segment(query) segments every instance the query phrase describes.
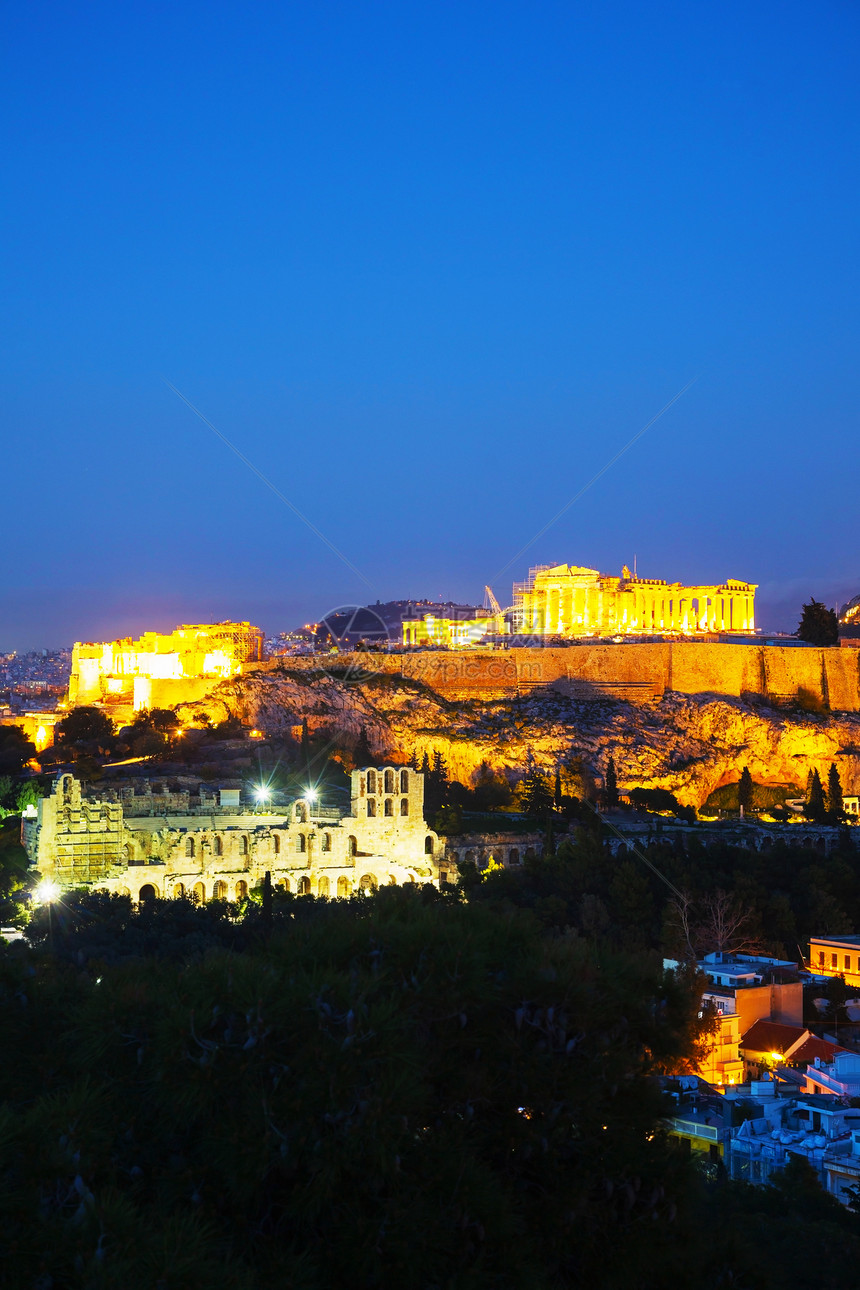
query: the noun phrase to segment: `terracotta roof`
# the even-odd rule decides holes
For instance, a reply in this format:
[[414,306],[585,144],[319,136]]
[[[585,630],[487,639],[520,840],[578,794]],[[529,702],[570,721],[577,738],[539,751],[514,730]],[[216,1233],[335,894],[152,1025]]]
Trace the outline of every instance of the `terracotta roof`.
[[759,1019],[744,1034],[739,1045],[741,1049],[754,1052],[774,1052],[783,1053],[807,1033],[805,1028],[778,1023],[763,1019]]
[[834,1055],[840,1052],[850,1051],[839,1046],[814,1036],[811,1036],[794,1051],[790,1053],[790,1061],[793,1063],[813,1065],[817,1056],[824,1064],[832,1062]]

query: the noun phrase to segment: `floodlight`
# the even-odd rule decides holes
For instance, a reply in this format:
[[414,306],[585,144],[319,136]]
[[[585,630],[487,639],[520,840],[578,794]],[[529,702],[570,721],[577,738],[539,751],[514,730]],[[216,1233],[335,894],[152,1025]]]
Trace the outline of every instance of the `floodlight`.
[[42,904],[49,904],[57,900],[60,894],[60,887],[53,881],[47,880],[40,883],[34,890],[34,896],[37,901]]

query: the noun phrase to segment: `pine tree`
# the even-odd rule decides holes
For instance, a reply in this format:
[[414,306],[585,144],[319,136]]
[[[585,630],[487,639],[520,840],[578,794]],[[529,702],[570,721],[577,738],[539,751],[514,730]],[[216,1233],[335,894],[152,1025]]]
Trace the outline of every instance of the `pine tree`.
[[425,789],[427,780],[430,776],[431,770],[429,759],[427,752],[425,751],[423,755],[420,768],[420,772],[425,778]]
[[527,770],[521,784],[521,797],[522,809],[525,814],[540,817],[552,809],[553,801],[552,795],[547,778],[538,768],[530,756]]
[[560,768],[556,765],[553,798],[553,806],[556,811],[560,813],[562,806],[562,790],[561,783]]
[[613,809],[618,806],[619,800],[615,762],[613,757],[610,756],[607,766],[605,781],[605,788],[606,804],[609,809]]
[[820,646],[829,646],[838,644],[839,634],[838,620],[834,611],[811,597],[810,602],[803,605],[801,618],[797,631],[797,636],[808,643]]
[[814,769],[806,813],[813,821],[821,821],[826,813],[823,789],[818,770]]
[[745,766],[742,771],[738,787],[738,796],[739,808],[742,808],[745,813],[752,808],[754,788],[752,778],[749,769]]
[[448,797],[449,779],[446,763],[440,751],[435,750],[433,760],[433,765],[431,775],[438,802],[438,809],[448,804]]
[[827,806],[828,813],[835,819],[841,818],[843,814],[843,798],[840,777],[835,763],[832,763],[828,775]]

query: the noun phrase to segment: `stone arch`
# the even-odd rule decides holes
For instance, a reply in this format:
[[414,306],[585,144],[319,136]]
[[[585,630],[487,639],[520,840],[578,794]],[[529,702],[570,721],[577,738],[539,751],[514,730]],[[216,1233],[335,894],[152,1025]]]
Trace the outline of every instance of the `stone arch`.
[[330,894],[330,880],[328,876],[323,876],[319,878],[318,885],[318,896],[322,898],[328,898]]
[[181,882],[177,882],[174,886],[173,891],[173,895],[175,899],[183,899],[186,894],[184,884]]
[[217,833],[213,841],[213,854],[217,856],[223,856],[223,838]]
[[376,817],[376,802],[373,798],[368,798],[367,803],[367,817]]
[[278,881],[277,885],[280,890],[287,893],[291,892],[291,886],[289,878],[285,877]]
[[311,891],[311,886],[310,879],[307,875],[303,875],[298,879],[297,890],[298,895],[309,895]]
[[348,898],[351,894],[351,884],[349,879],[344,876],[340,876],[337,881],[337,894],[338,898]]
[[376,794],[376,772],[370,769],[367,773],[367,790],[368,794]]
[[240,880],[236,882],[235,892],[236,900],[241,901],[247,899],[248,895],[248,883],[244,880]]
[[390,798],[386,798],[384,804],[384,815],[387,817],[392,817],[394,813],[393,806],[393,800]]
[[425,837],[424,846],[424,853],[432,856],[434,848],[434,840],[432,836],[429,835]]
[[118,895],[125,897],[130,897],[131,893],[129,887],[121,887],[118,891]]
[[536,859],[536,852],[534,846],[529,846],[526,850],[525,857],[527,860],[531,860]]
[[201,905],[205,903],[205,887],[203,882],[199,882],[194,885],[192,897],[195,903]]
[[308,815],[306,802],[300,801],[295,804],[294,812],[294,816],[297,822],[302,823],[307,823]]
[[331,852],[332,848],[332,835],[328,832],[324,832],[322,836],[321,848],[322,852]]
[[138,895],[138,901],[141,903],[156,899],[159,893],[156,885],[152,883],[145,883],[140,889]]
[[239,841],[239,854],[242,856],[247,856],[249,852],[249,841],[247,835],[241,835]]
[[400,771],[400,792],[404,794],[409,792],[409,775],[407,770],[404,769]]
[[395,790],[395,772],[389,769],[384,772],[384,791],[387,793],[393,793]]
[[464,859],[466,863],[475,863],[476,858],[475,856],[475,852],[471,850],[467,850]]
[[195,854],[195,839],[191,836],[187,836],[185,844],[185,856],[188,858],[193,858]]
[[213,900],[226,900],[228,892],[227,889],[227,882],[220,880],[215,882],[213,889]]
[[279,834],[273,834],[273,850],[276,855],[280,854],[281,848],[281,840]]
[[349,857],[354,859],[357,854],[357,840],[354,835],[350,835],[348,839],[348,853]]
[[407,817],[409,813],[409,803],[408,798],[401,798],[400,807],[400,817]]
[[296,837],[296,849],[297,853],[305,853],[307,849],[307,844],[305,835],[303,833],[299,833]]
[[367,893],[372,893],[378,891],[378,882],[375,876],[371,874],[363,874],[359,882],[359,889]]
[[124,843],[122,849],[122,860],[127,865],[131,864],[134,854],[134,850],[131,843]]
[[517,866],[521,864],[519,850],[516,848],[512,848],[509,853],[509,864],[513,866]]

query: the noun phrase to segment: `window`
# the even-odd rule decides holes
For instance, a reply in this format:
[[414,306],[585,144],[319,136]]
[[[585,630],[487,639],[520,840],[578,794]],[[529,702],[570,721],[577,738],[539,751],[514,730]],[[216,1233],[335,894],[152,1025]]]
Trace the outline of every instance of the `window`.
[[236,883],[235,893],[237,902],[246,899],[248,895],[248,885],[244,880],[241,880]]
[[186,857],[190,858],[194,857],[195,851],[195,845],[194,840],[191,836],[186,839],[185,852]]
[[376,791],[376,771],[370,770],[367,775],[367,792],[373,795]]
[[831,968],[836,969],[838,965],[838,957],[835,953],[831,955]]
[[394,784],[394,770],[385,770],[385,793],[392,793],[395,791]]
[[194,887],[192,897],[195,904],[202,905],[205,901],[205,888],[203,882],[198,882]]
[[520,855],[518,849],[514,848],[509,852],[509,864],[516,866],[520,864]]
[[328,898],[330,893],[330,880],[327,876],[319,877],[318,886],[318,896],[324,898]]
[[276,855],[280,854],[281,848],[281,840],[279,835],[275,834],[273,837],[273,848]]
[[227,884],[223,881],[219,881],[214,884],[213,897],[216,900],[226,900],[227,896]]
[[345,876],[340,876],[337,881],[337,897],[342,898],[348,897],[351,893],[351,885],[349,881]]
[[310,895],[310,879],[305,875],[300,878],[298,883],[297,890],[299,895]]
[[213,851],[216,856],[223,856],[223,841],[220,835],[216,835],[214,840]]
[[851,956],[846,954],[844,957],[844,968],[846,971],[851,969]]
[[387,818],[393,816],[393,802],[391,798],[386,798],[384,805],[384,814]]
[[330,852],[332,840],[330,833],[327,832],[322,835],[322,852]]
[[357,855],[357,841],[354,835],[350,835],[348,839],[348,855],[353,858]]
[[408,793],[409,789],[409,778],[407,770],[401,770],[400,775],[400,793]]
[[825,966],[825,954],[822,949],[819,953],[818,960],[819,966]]
[[432,854],[434,844],[432,836],[426,836],[425,841],[424,848],[425,854]]
[[375,800],[368,799],[367,804],[367,817],[375,817],[376,813],[376,804]]
[[400,814],[402,818],[408,816],[409,811],[409,807],[408,798],[402,798],[400,805]]
[[249,849],[248,838],[243,835],[240,839],[239,848],[240,854],[244,856],[248,854]]
[[359,885],[361,890],[367,892],[375,892],[378,887],[376,876],[370,874],[366,874],[361,877]]
[[299,853],[306,853],[306,839],[304,834],[298,834],[296,838],[296,851]]

